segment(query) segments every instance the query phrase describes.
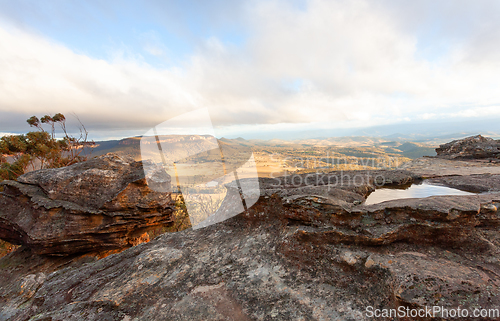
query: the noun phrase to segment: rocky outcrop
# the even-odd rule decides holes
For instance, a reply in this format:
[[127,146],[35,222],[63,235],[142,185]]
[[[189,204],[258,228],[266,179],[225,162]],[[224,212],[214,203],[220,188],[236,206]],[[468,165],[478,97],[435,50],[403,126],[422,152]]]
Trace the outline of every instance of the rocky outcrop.
[[[489,188],[489,193],[470,196],[438,196],[422,199],[397,200],[366,206],[358,202],[377,186],[410,183],[419,178],[406,171],[380,172],[331,173],[321,178],[305,174],[288,178],[260,180],[259,201],[241,214],[200,229],[165,234],[153,240],[98,260],[91,257],[50,257],[33,254],[29,248],[24,247],[0,260],[0,320],[317,320],[369,320],[370,307],[377,309],[417,308],[436,306],[466,309],[471,313],[476,308],[497,309],[500,305],[500,213],[500,190],[494,186]],[[229,184],[226,199],[217,213],[222,220],[234,197],[238,197],[245,180],[239,184]],[[476,176],[473,182],[485,185],[489,177]],[[344,174],[344,182],[335,184],[335,178],[341,179]]]
[[[79,163],[63,168],[34,171],[19,177],[18,181],[4,181],[0,183],[3,187],[3,191],[0,195],[0,238],[14,244],[21,244],[38,254],[55,255],[67,255],[126,248],[144,241],[148,240],[146,232],[150,229],[168,225],[172,222],[173,204],[170,193],[154,192],[148,187],[141,162],[128,161],[113,155],[107,155],[102,157]],[[157,170],[149,180],[165,190],[170,189],[170,177],[163,171]]]
[[[4,276],[0,298],[4,303],[0,310],[0,320],[294,320],[368,320],[367,307],[384,308],[438,306],[467,309],[498,307],[500,303],[499,218],[500,193],[477,196],[457,197],[438,197],[372,206],[354,206],[342,209],[320,197],[299,197],[286,203],[277,195],[263,195],[255,205],[240,215],[202,229],[165,234],[152,241],[96,261],[68,267],[53,273],[34,271],[20,276],[15,274],[17,265],[1,270]],[[7,258],[16,263],[16,256],[23,253],[13,253]]]
[[500,141],[478,135],[458,140],[457,140],[441,145],[436,149],[437,157],[452,159],[477,159],[496,158],[500,158]]

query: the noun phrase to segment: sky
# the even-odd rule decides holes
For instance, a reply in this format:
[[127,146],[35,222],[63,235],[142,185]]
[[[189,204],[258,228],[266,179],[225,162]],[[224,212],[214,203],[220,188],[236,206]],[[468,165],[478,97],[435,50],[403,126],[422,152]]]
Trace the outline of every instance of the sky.
[[141,135],[154,126],[191,111],[207,107],[217,136],[236,137],[244,134],[343,128],[357,128],[395,124],[447,121],[462,121],[500,118],[500,0],[462,0],[324,0],[174,1],[166,0],[50,1],[0,0],[0,133],[17,133],[29,130],[26,120],[29,116],[62,113],[73,123],[79,118],[95,140]]

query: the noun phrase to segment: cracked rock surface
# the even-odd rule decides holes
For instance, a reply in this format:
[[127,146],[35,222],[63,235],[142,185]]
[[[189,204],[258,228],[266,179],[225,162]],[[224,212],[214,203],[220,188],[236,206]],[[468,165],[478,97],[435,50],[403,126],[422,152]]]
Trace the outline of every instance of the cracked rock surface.
[[[256,204],[237,216],[200,229],[164,234],[147,243],[143,243],[99,260],[90,256],[58,257],[40,256],[25,246],[0,260],[0,320],[298,320],[370,320],[366,314],[367,306],[386,310],[403,306],[414,308],[438,305],[452,309],[496,308],[500,307],[500,242],[499,223],[500,189],[493,183],[484,194],[464,196],[435,196],[422,199],[402,199],[365,206],[356,201],[362,200],[383,181],[387,184],[403,185],[419,179],[419,175],[404,171],[380,171],[377,178],[367,172],[331,173],[326,177],[365,175],[365,184],[332,184],[325,184],[313,177],[302,177],[303,184],[282,179],[279,185],[276,180],[260,179],[260,197]],[[233,197],[240,197],[238,187],[229,183],[226,199],[216,215],[224,216]],[[485,175],[462,179],[485,187],[490,178]]]

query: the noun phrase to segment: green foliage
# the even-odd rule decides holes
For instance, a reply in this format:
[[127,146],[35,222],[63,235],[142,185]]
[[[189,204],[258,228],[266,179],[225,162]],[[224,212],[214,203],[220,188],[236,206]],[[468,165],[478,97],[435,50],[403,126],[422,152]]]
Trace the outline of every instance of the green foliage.
[[175,210],[173,214],[173,225],[165,228],[165,232],[177,232],[191,227],[191,224],[188,213],[183,196],[179,195],[176,200],[175,205]]
[[[220,195],[218,197],[214,194],[210,195],[198,194],[200,193],[192,194],[187,188],[183,194],[172,194],[175,198],[175,209],[172,216],[173,223],[166,227],[162,227],[148,232],[150,238],[152,239],[162,234],[169,232],[178,232],[192,227],[191,222],[191,218],[196,222],[200,222],[213,213],[220,207],[224,197]],[[190,198],[190,203],[191,205],[189,215],[184,198],[186,196]]]
[[[84,148],[95,144],[87,140],[88,133],[80,122],[80,137],[75,137],[71,136],[67,133],[65,121],[67,120],[63,114],[59,113],[52,116],[46,115],[39,119],[35,116],[30,117],[27,121],[27,123],[38,130],[19,135],[8,135],[0,138],[0,180],[5,179],[15,179],[27,171],[31,170],[47,168],[55,168],[70,165],[88,158],[83,154]],[[62,139],[56,139],[56,125],[58,125],[62,131]],[[50,132],[47,132],[42,125],[50,125]]]
[[[8,135],[0,138],[0,181],[5,179],[12,180],[16,179],[21,175],[30,170],[46,168],[55,168],[70,165],[88,158],[83,153],[86,147],[94,145],[94,142],[87,141],[88,133],[80,122],[80,136],[76,137],[70,136],[67,132],[65,123],[66,119],[63,114],[59,113],[52,116],[46,115],[39,119],[35,116],[30,117],[27,121],[30,126],[38,130],[19,135]],[[0,239],[0,257],[4,256],[18,247]],[[62,139],[56,139],[56,124],[62,129]],[[50,133],[44,130],[43,125],[50,125]]]
[[182,193],[176,196],[175,205],[175,209],[173,213],[173,218],[172,216],[173,221],[171,225],[165,227],[161,227],[154,230],[147,232],[151,240],[158,236],[165,233],[172,232],[178,232],[186,229],[191,227],[191,223]]

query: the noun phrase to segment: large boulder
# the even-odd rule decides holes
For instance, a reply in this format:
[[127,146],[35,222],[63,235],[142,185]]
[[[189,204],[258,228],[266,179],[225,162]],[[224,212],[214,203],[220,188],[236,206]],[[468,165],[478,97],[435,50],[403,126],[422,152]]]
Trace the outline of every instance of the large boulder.
[[126,248],[147,239],[145,233],[150,229],[172,224],[173,203],[169,191],[171,178],[159,168],[149,180],[167,192],[155,192],[147,185],[142,162],[127,161],[114,155],[107,155],[62,168],[33,171],[23,175],[16,181],[2,181],[3,191],[0,195],[0,238],[13,244],[20,244],[30,248],[37,254],[62,255]]
[[452,159],[475,159],[496,158],[500,158],[500,141],[479,135],[453,141],[442,145],[436,149],[437,157]]

